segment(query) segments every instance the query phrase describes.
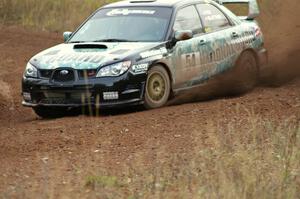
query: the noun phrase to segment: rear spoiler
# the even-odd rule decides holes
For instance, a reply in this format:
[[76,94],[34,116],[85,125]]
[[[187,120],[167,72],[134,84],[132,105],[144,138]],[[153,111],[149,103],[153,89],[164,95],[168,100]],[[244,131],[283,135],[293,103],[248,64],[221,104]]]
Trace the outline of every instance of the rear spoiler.
[[213,0],[216,2],[222,5],[223,4],[248,4],[249,8],[249,11],[248,16],[239,16],[240,18],[248,20],[252,20],[259,16],[260,12],[259,7],[257,1],[258,0]]

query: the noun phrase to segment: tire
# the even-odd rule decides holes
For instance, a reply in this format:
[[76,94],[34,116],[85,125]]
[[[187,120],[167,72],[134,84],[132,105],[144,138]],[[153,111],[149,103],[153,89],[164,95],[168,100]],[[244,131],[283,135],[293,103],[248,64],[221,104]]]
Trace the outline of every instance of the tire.
[[66,110],[66,108],[54,107],[34,107],[33,109],[34,111],[39,117],[47,119],[56,118],[62,117],[66,115],[67,108]]
[[232,81],[230,91],[229,89],[230,94],[236,95],[245,93],[253,89],[256,85],[258,81],[259,73],[255,56],[251,51],[246,51],[241,54],[235,65],[232,72],[233,76],[231,80]]
[[145,91],[144,100],[144,105],[146,109],[153,109],[163,107],[167,102],[169,98],[171,90],[170,82],[170,78],[167,71],[166,70],[163,66],[159,65],[155,65],[149,70],[147,80]]

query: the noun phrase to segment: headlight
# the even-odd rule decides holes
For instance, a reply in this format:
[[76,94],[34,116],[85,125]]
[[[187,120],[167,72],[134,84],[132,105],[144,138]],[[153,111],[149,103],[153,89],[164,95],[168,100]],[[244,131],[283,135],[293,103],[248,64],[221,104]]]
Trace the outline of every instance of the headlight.
[[97,75],[97,77],[106,77],[115,76],[119,76],[123,74],[129,69],[131,65],[131,61],[124,61],[126,62],[122,62],[114,64],[104,67],[100,69]]
[[28,63],[25,70],[24,76],[27,77],[31,77],[36,78],[38,77],[38,73],[37,70],[32,64]]

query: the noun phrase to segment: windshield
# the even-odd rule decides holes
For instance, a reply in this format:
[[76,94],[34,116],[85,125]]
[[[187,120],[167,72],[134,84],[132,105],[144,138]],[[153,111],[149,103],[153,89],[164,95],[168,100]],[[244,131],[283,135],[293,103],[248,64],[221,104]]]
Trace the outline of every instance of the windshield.
[[130,7],[126,8],[112,8],[102,9],[97,12],[76,32],[69,42],[71,43],[82,42],[131,42],[135,41],[144,42],[155,42],[164,40],[168,27],[171,16],[172,10],[171,8],[155,7]]

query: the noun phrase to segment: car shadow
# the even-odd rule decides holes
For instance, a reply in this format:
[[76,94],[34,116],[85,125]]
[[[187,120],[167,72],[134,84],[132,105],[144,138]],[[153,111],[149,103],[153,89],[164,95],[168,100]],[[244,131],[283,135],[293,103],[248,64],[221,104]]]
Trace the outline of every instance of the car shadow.
[[143,106],[139,105],[135,106],[131,106],[119,108],[101,109],[85,107],[78,108],[74,108],[67,111],[63,117],[74,117],[79,116],[98,117],[103,117],[119,115],[124,115],[139,112],[145,111],[145,109]]

